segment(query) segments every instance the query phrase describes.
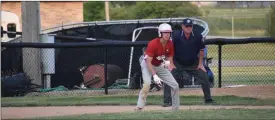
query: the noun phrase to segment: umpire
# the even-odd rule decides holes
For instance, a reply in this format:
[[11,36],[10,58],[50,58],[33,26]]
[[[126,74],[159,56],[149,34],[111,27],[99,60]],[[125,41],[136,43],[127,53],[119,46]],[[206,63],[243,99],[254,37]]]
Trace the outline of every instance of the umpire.
[[[204,50],[205,46],[203,42],[203,38],[204,39],[200,33],[193,32],[193,23],[191,19],[188,18],[184,19],[182,25],[181,24],[182,30],[181,30],[174,32],[173,39],[175,56],[174,54],[174,63],[176,67],[176,68],[171,71],[174,77],[176,78],[181,75],[185,74],[189,74],[194,76],[198,81],[201,85],[203,90],[205,103],[214,103],[214,101],[211,96],[210,89],[210,85],[206,71],[206,70],[203,65]],[[164,103],[163,107],[171,106],[171,88],[165,84],[164,85]]]

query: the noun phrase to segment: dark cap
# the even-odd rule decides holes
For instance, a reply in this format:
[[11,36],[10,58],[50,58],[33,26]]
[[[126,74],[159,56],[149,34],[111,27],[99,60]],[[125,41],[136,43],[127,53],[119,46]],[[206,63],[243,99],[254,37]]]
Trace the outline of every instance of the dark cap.
[[193,25],[193,21],[191,19],[187,18],[183,20],[182,24],[185,25]]

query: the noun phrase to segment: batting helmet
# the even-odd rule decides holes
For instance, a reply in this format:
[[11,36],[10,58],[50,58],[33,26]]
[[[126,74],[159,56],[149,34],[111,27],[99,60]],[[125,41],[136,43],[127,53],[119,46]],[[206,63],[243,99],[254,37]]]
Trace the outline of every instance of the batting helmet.
[[170,32],[171,33],[172,32],[172,28],[169,24],[165,23],[161,24],[160,24],[158,29],[159,37],[161,37],[161,33],[164,32]]

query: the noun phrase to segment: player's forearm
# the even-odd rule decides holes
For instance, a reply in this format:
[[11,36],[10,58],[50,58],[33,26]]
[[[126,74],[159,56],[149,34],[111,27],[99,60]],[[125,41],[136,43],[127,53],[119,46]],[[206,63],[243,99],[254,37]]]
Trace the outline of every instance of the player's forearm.
[[171,62],[169,63],[173,63],[173,57],[168,57],[167,60]]
[[199,64],[202,65],[203,65],[204,52],[204,50],[200,50],[199,59]]
[[174,67],[173,57],[169,57],[167,58],[169,62],[170,60],[170,65],[171,63]]

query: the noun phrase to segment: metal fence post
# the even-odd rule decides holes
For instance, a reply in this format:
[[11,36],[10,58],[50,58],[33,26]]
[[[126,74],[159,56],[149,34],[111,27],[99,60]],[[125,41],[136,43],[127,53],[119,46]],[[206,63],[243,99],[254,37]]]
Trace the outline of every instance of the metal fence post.
[[221,69],[222,71],[221,67],[222,59],[221,61],[222,57],[221,59],[222,55],[222,45],[219,44],[218,47],[218,87],[221,88],[221,78],[222,74]]
[[107,96],[108,92],[108,84],[107,77],[108,79],[107,74],[107,47],[105,47],[104,50],[104,72],[105,86],[105,93]]

